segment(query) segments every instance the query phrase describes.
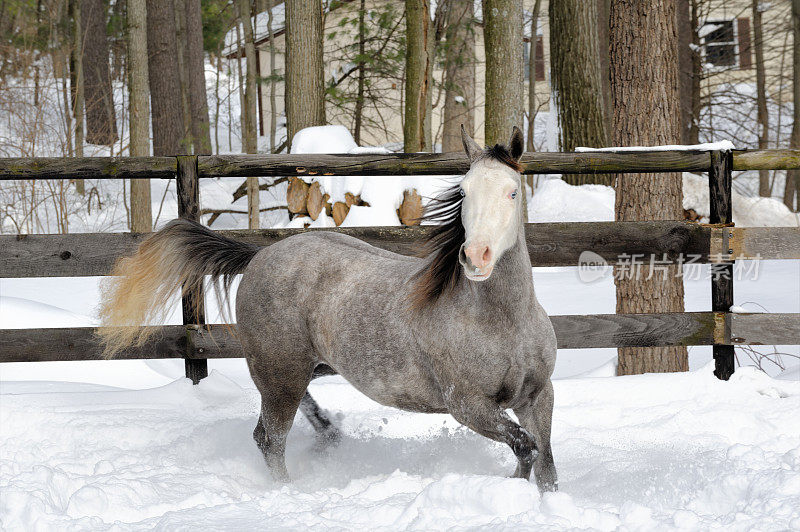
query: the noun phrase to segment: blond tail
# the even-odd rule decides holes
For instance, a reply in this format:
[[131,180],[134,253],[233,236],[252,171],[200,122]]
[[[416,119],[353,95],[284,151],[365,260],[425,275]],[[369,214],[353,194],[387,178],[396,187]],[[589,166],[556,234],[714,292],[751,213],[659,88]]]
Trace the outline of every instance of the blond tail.
[[181,219],[173,221],[144,241],[133,256],[119,259],[110,276],[101,285],[100,325],[97,332],[104,346],[104,356],[109,359],[130,345],[142,346],[158,328],[146,324],[161,325],[171,309],[170,304],[182,285],[201,285],[205,276],[211,276],[212,283],[221,278],[226,295],[235,275],[243,271],[260,248],[254,245],[226,238],[199,224],[186,220]]

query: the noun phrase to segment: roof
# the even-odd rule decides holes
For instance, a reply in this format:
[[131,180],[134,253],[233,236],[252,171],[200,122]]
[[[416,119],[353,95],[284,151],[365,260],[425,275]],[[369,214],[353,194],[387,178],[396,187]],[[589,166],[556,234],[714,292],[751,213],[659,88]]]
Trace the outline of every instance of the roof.
[[[243,25],[238,23],[238,37],[236,25],[226,33],[224,41],[223,56],[231,56],[239,52],[239,47],[243,44],[244,34]],[[270,36],[268,29],[268,9],[255,15],[254,35],[254,39],[257,45],[268,41]],[[275,36],[282,34],[285,29],[285,3],[282,2],[272,7],[273,16],[272,25],[272,31]]]

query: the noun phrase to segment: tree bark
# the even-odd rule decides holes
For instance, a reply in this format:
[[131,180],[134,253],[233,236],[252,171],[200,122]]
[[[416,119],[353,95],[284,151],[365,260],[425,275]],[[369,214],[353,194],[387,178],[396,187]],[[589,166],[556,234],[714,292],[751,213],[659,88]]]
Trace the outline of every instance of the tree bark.
[[[149,156],[150,133],[149,121],[148,56],[147,47],[146,0],[127,0],[127,33],[128,45],[129,103],[130,137],[129,152],[131,156]],[[152,231],[152,224],[151,192],[149,179],[131,179],[131,231],[139,233]]]
[[[256,102],[257,104],[256,63],[257,59],[254,38],[254,32],[251,19],[252,14],[249,0],[238,0],[239,18],[243,28],[245,46],[246,64],[244,100],[242,104],[244,153],[257,154],[257,131],[256,127],[257,115]],[[257,177],[247,177],[248,205],[248,228],[253,229],[259,229],[259,190]]]
[[535,118],[537,114],[536,89],[536,61],[538,38],[537,34],[538,22],[541,6],[541,0],[536,0],[532,11],[530,31],[530,43],[528,63],[528,119],[527,142],[527,151],[531,152],[535,151]]
[[177,51],[174,10],[172,1],[156,0],[146,0],[149,85],[151,98],[151,108],[153,139],[153,156],[169,156],[187,154],[183,143],[184,123],[179,73],[175,66]]
[[325,94],[323,68],[323,35],[322,6],[320,0],[287,0],[285,4],[286,8],[286,63],[285,104],[287,120],[287,138],[290,146],[295,134],[303,128],[325,124]]
[[612,135],[611,126],[611,117],[613,113],[609,69],[609,28],[610,0],[597,0],[597,27],[599,58],[599,63],[606,134],[606,139],[611,139]]
[[513,126],[521,126],[524,94],[522,50],[523,34],[522,30],[523,18],[521,0],[483,0],[482,4],[484,20],[484,37],[486,62],[485,83],[485,143],[489,145],[506,142],[511,134]]
[[703,70],[702,59],[700,51],[699,18],[699,7],[700,0],[690,0],[690,4],[691,50],[691,116],[688,135],[688,144],[699,144],[699,130],[700,114],[702,109],[701,90],[701,82]]
[[433,151],[431,123],[432,105],[431,107],[432,86],[433,46],[434,42],[433,27],[430,15],[430,4],[428,0],[406,0],[406,52],[404,138],[404,149],[406,153]]
[[358,64],[357,91],[354,114],[354,130],[353,134],[356,145],[361,145],[361,134],[363,118],[365,79],[365,50],[366,28],[365,24],[366,4],[366,0],[360,0],[360,4],[358,14]]
[[[752,0],[752,7],[753,29],[756,75],[756,87],[758,134],[758,149],[767,149],[769,145],[769,121],[766,97],[766,80],[764,60],[764,49],[762,15],[759,6],[759,0]],[[759,170],[759,196],[766,197],[771,196],[768,170]]]
[[474,136],[475,79],[476,77],[474,23],[474,6],[472,0],[449,0],[446,15],[445,86],[445,94],[442,148],[442,152],[461,152],[463,148],[460,130],[462,123],[470,136]]
[[269,38],[269,51],[270,63],[269,86],[270,118],[270,153],[275,153],[277,144],[276,133],[277,135],[277,112],[276,89],[276,51],[273,32],[273,0],[267,0],[268,18],[267,23]]
[[173,2],[173,12],[175,17],[176,39],[177,52],[175,58],[175,63],[178,73],[181,98],[183,125],[182,141],[184,144],[185,153],[192,153],[191,116],[191,112],[189,96],[188,58],[186,20],[186,16],[184,0],[164,0]]
[[[599,41],[596,26],[598,18],[596,1],[562,0],[549,3],[551,77],[560,126],[560,151],[573,151],[577,146],[602,147],[607,145],[605,110],[600,65]],[[612,184],[613,177],[607,174],[577,174],[563,176],[564,180],[575,185],[589,183]]]
[[81,0],[81,24],[83,32],[83,67],[86,113],[86,141],[92,144],[103,145],[111,145],[118,139],[109,66],[109,50],[106,29],[106,15],[107,5],[105,0]]
[[[81,17],[80,0],[70,0],[69,8],[72,19],[72,29],[73,45],[70,70],[71,78],[72,106],[75,122],[75,157],[83,157],[84,152],[85,130],[84,126],[85,112],[85,99],[83,65],[83,35]],[[76,192],[81,195],[85,195],[85,183],[83,179],[75,179]]]
[[[793,123],[789,146],[794,149],[800,149],[800,0],[792,0],[792,20],[793,54],[792,72],[793,78]],[[790,210],[800,211],[800,170],[787,170],[784,192],[784,202]]]
[[184,6],[186,15],[186,68],[187,72],[191,135],[195,154],[211,154],[211,147],[209,114],[206,87],[201,4],[200,0],[185,0]]
[[678,41],[679,89],[680,94],[681,130],[681,144],[691,144],[692,108],[692,81],[693,71],[692,42],[693,32],[691,12],[691,0],[676,0],[676,6]]
[[[613,129],[615,146],[672,144],[680,141],[678,69],[678,51],[675,0],[655,0],[645,3],[634,0],[612,0],[610,11],[610,62],[611,86],[614,105]],[[622,174],[616,178],[616,220],[679,220],[683,218],[682,203],[682,178],[680,173],[646,175]],[[647,267],[628,272],[616,266],[617,313],[666,312],[682,312],[684,290],[678,267],[670,266],[661,272],[655,271],[650,279]],[[678,371],[688,371],[688,355],[685,347],[663,347],[659,348],[619,348],[618,374]]]

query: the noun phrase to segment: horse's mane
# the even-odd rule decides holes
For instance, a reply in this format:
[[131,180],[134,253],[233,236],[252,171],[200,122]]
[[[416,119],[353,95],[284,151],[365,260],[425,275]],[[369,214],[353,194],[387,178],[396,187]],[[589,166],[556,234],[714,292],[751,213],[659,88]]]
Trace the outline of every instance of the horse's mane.
[[[421,221],[437,223],[424,248],[425,254],[428,258],[426,264],[416,275],[414,288],[411,295],[413,308],[421,308],[437,299],[448,290],[457,284],[463,273],[458,259],[461,246],[465,239],[465,230],[462,222],[461,211],[463,198],[460,193],[461,185],[457,184],[449,188],[428,203]],[[473,163],[485,159],[497,160],[519,172],[523,169],[504,145],[496,144],[495,146],[485,148],[483,152]]]

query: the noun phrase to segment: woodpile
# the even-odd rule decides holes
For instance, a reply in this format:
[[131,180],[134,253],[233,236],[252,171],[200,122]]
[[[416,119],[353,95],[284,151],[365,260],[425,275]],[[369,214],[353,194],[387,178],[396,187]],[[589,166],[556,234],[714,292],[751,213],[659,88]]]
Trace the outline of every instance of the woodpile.
[[[336,226],[340,226],[347,216],[352,206],[370,206],[361,197],[350,192],[345,193],[345,201],[330,202],[330,195],[323,192],[320,183],[316,181],[309,184],[297,177],[290,177],[287,193],[287,203],[289,212],[293,215],[307,216],[311,219],[307,225],[312,221],[316,221],[323,212],[328,216],[332,217]],[[404,191],[402,203],[396,212],[402,224],[407,226],[418,225],[423,214],[422,198],[416,189]]]

